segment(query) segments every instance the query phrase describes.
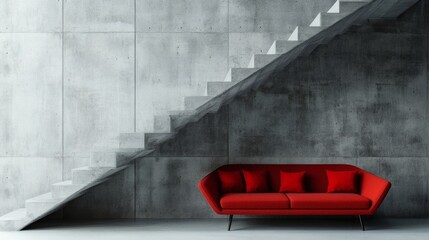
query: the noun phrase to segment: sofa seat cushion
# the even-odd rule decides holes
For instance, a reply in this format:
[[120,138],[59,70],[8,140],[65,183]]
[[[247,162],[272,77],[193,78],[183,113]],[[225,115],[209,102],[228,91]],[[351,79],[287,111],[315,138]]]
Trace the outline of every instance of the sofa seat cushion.
[[290,204],[290,209],[366,209],[370,208],[371,204],[370,200],[360,195],[352,193],[286,193],[287,197],[289,198]]
[[289,200],[284,193],[229,193],[222,196],[220,203],[221,207],[225,209],[289,209]]

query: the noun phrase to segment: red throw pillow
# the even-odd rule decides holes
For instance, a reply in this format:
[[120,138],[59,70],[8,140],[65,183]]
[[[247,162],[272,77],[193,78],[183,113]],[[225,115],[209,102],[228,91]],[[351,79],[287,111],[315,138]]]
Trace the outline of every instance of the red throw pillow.
[[245,179],[246,188],[246,192],[250,193],[259,192],[269,192],[269,189],[267,181],[267,175],[265,171],[249,171],[243,170],[244,179]]
[[327,192],[330,193],[357,193],[357,185],[356,180],[357,172],[355,171],[331,171],[327,170],[328,185]]
[[244,192],[245,188],[242,176],[242,172],[240,170],[236,171],[220,171],[219,169],[218,173],[221,183],[221,189],[222,193],[227,193]]
[[301,193],[305,192],[304,187],[304,177],[305,173],[304,171],[300,172],[288,172],[280,171],[280,185],[279,192],[290,193]]

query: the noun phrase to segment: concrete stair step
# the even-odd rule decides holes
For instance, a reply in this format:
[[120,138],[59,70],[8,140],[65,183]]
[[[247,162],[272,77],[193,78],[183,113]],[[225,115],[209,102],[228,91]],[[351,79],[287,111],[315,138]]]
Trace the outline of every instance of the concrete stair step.
[[112,149],[108,149],[96,151],[91,152],[90,165],[92,167],[110,167],[114,168],[127,164],[131,157],[136,153],[140,151],[144,150],[144,148],[116,148]]
[[321,25],[326,27],[334,24],[337,22],[350,14],[350,13],[345,12],[347,13],[321,13]]
[[86,166],[88,167],[84,167],[72,169],[72,183],[77,185],[82,184],[88,184],[95,180],[99,178],[113,168],[109,167],[90,167]]
[[145,133],[145,140],[146,144],[145,148],[147,149],[151,149],[152,148],[159,143],[165,139],[171,136],[173,134],[171,133]]
[[268,64],[280,56],[282,55],[280,54],[254,54],[251,59],[248,66],[250,68],[261,68]]
[[35,217],[39,216],[52,208],[57,204],[63,200],[65,199],[63,198],[53,198],[52,192],[48,192],[50,193],[43,194],[25,201],[25,205],[27,212],[27,216],[31,217]]
[[179,110],[175,111],[168,111],[168,113],[164,115],[155,115],[154,118],[154,132],[157,133],[163,133],[174,132],[175,126],[175,121],[178,119],[182,118],[183,116],[187,116],[191,115],[195,112],[194,111],[190,111]]
[[67,181],[60,182],[58,183],[52,184],[51,188],[52,190],[52,197],[55,199],[62,198],[66,198],[70,196],[81,189],[86,185],[82,184],[73,184],[71,179]]
[[243,80],[248,77],[260,69],[258,68],[231,68],[228,72],[224,80],[226,82],[232,82],[236,83]]
[[362,1],[356,0],[340,0],[339,5],[339,12],[342,13],[351,13],[355,11],[361,7],[365,5],[370,1],[366,0],[360,0]]
[[207,102],[213,97],[211,96],[188,96],[184,98],[184,103],[186,111],[187,110],[194,110],[201,106]]
[[309,39],[317,34],[322,31],[325,27],[317,26],[312,27],[308,26],[298,26],[291,35],[289,39],[287,40],[292,41],[305,41]]
[[122,148],[144,148],[145,143],[144,142],[144,133],[134,132],[136,133],[120,133],[119,136],[119,147]]
[[237,83],[235,82],[230,82],[218,81],[214,81],[212,82],[207,82],[207,95],[210,96],[215,96],[220,94],[231,87]]
[[302,41],[294,41],[280,40],[276,40],[278,41],[274,41],[272,45],[268,51],[267,54],[283,54],[291,50],[295,47],[302,43]]
[[28,221],[30,220],[28,216],[27,217],[27,212],[26,208],[21,208],[6,214],[0,217],[0,230],[6,231],[10,231],[18,229]]

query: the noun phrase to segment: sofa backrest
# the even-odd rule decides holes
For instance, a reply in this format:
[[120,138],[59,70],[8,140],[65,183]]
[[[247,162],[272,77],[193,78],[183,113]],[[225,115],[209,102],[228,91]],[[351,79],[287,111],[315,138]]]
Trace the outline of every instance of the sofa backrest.
[[352,165],[342,164],[231,164],[222,166],[218,170],[230,171],[237,170],[263,170],[267,171],[269,184],[272,192],[277,192],[279,188],[280,180],[280,171],[294,172],[305,171],[305,187],[306,192],[326,192],[328,183],[327,180],[326,170],[339,171],[350,171],[354,170],[358,172],[358,186],[360,190],[360,174],[363,170],[357,167]]

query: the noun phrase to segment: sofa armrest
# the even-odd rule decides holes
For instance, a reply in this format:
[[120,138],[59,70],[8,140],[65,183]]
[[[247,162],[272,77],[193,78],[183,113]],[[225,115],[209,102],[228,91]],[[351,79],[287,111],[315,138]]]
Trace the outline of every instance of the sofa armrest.
[[361,195],[371,200],[372,204],[369,210],[370,214],[374,214],[386,196],[391,186],[390,182],[384,179],[367,172],[363,171],[362,173],[361,190]]
[[216,170],[205,177],[200,181],[198,185],[203,195],[212,208],[217,214],[221,214],[222,209],[220,205],[220,185],[218,179]]

